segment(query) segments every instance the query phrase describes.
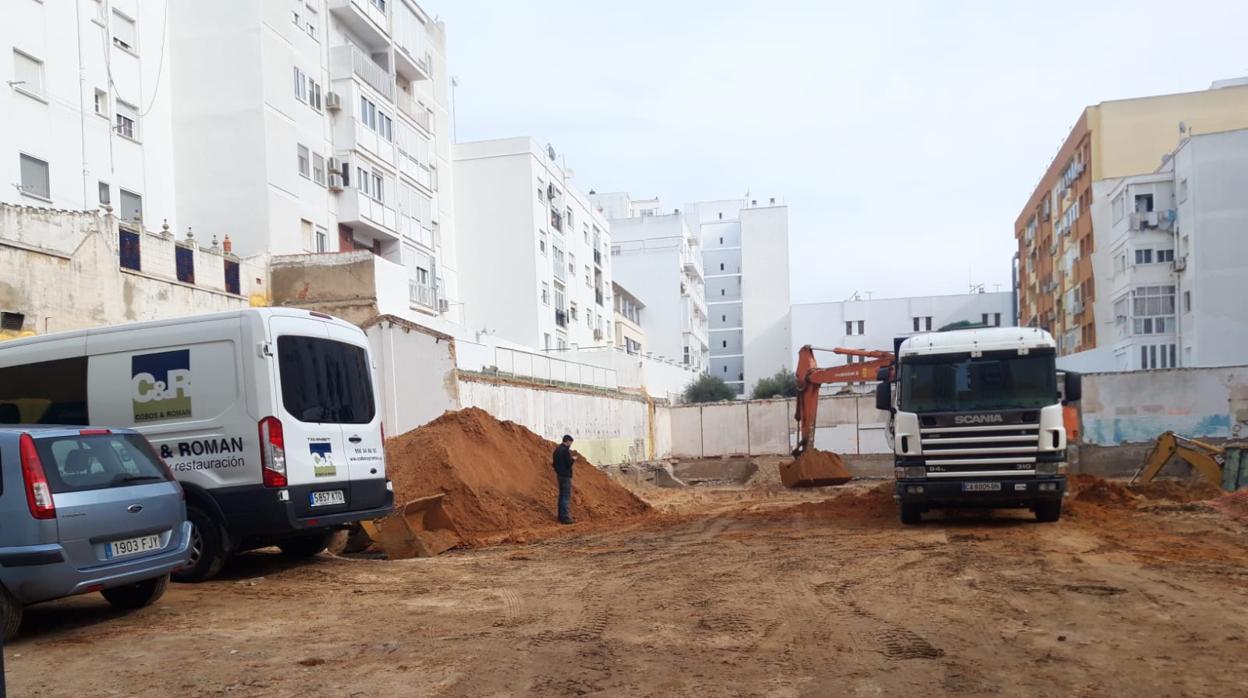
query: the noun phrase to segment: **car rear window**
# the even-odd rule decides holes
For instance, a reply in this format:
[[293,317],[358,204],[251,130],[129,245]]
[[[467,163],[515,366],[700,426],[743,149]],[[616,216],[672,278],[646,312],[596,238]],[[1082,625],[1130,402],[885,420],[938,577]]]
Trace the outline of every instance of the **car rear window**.
[[277,338],[282,400],[286,411],[301,422],[312,423],[368,424],[373,420],[376,411],[367,352],[362,347],[322,338],[288,335]]
[[170,476],[144,438],[134,434],[102,434],[98,435],[79,435],[36,439],[36,447],[52,492],[63,493],[139,485],[169,480]]

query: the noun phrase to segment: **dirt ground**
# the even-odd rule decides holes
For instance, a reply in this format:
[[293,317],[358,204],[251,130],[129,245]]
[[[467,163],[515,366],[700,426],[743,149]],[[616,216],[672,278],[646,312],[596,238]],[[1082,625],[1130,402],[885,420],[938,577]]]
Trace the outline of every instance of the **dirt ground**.
[[575,527],[552,539],[398,562],[323,556],[295,565],[266,550],[241,557],[217,581],[175,588],[155,607],[128,614],[113,613],[97,594],[30,608],[22,637],[6,648],[10,695],[261,696],[506,695],[847,695],[1244,696],[1248,679],[1241,667],[1248,636],[1248,527],[1200,504],[1148,497],[1125,509],[1094,498],[1070,503],[1069,515],[1057,524],[1036,524],[1024,513],[937,515],[918,527],[901,527],[887,497],[868,483],[821,491],[789,492],[770,485],[645,492],[659,513],[620,525]]

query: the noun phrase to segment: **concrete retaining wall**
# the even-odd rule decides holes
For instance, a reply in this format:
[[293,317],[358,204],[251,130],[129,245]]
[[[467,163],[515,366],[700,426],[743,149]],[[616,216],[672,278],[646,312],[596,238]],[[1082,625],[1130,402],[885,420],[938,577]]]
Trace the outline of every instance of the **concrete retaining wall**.
[[1095,374],[1084,375],[1084,393],[1081,403],[1082,443],[1097,446],[1113,446],[1154,441],[1161,432],[1171,430],[1191,437],[1218,438],[1248,438],[1248,365],[1238,367],[1181,369]]
[[[779,400],[755,400],[696,405],[681,405],[671,408],[672,456],[682,458],[706,458],[728,456],[787,455],[797,442],[794,399]],[[885,435],[886,415],[874,408],[874,396],[854,395],[830,395],[820,397],[820,409],[816,425],[815,442],[819,448],[845,454],[891,454]]]

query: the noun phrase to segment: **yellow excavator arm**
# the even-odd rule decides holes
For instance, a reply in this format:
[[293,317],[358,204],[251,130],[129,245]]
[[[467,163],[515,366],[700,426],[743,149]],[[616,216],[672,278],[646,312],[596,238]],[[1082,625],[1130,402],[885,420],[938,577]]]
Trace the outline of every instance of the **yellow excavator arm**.
[[1150,483],[1173,456],[1177,455],[1199,472],[1208,481],[1219,487],[1222,483],[1222,457],[1224,452],[1222,448],[1167,431],[1158,438],[1152,450],[1141,467],[1132,479],[1131,484],[1138,482],[1145,484]]

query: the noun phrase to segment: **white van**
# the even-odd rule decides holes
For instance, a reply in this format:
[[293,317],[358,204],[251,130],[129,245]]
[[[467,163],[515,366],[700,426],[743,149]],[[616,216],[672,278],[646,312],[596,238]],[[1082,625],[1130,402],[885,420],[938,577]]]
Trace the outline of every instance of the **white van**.
[[251,309],[61,333],[0,343],[0,424],[61,424],[132,427],[151,440],[185,488],[189,518],[194,525],[193,551],[188,567],[174,576],[181,581],[198,581],[214,576],[229,554],[274,544],[291,556],[311,556],[324,549],[333,530],[356,521],[384,516],[393,509],[392,487],[386,476],[381,423],[373,365],[365,334],[359,328],[328,315],[296,309]]

